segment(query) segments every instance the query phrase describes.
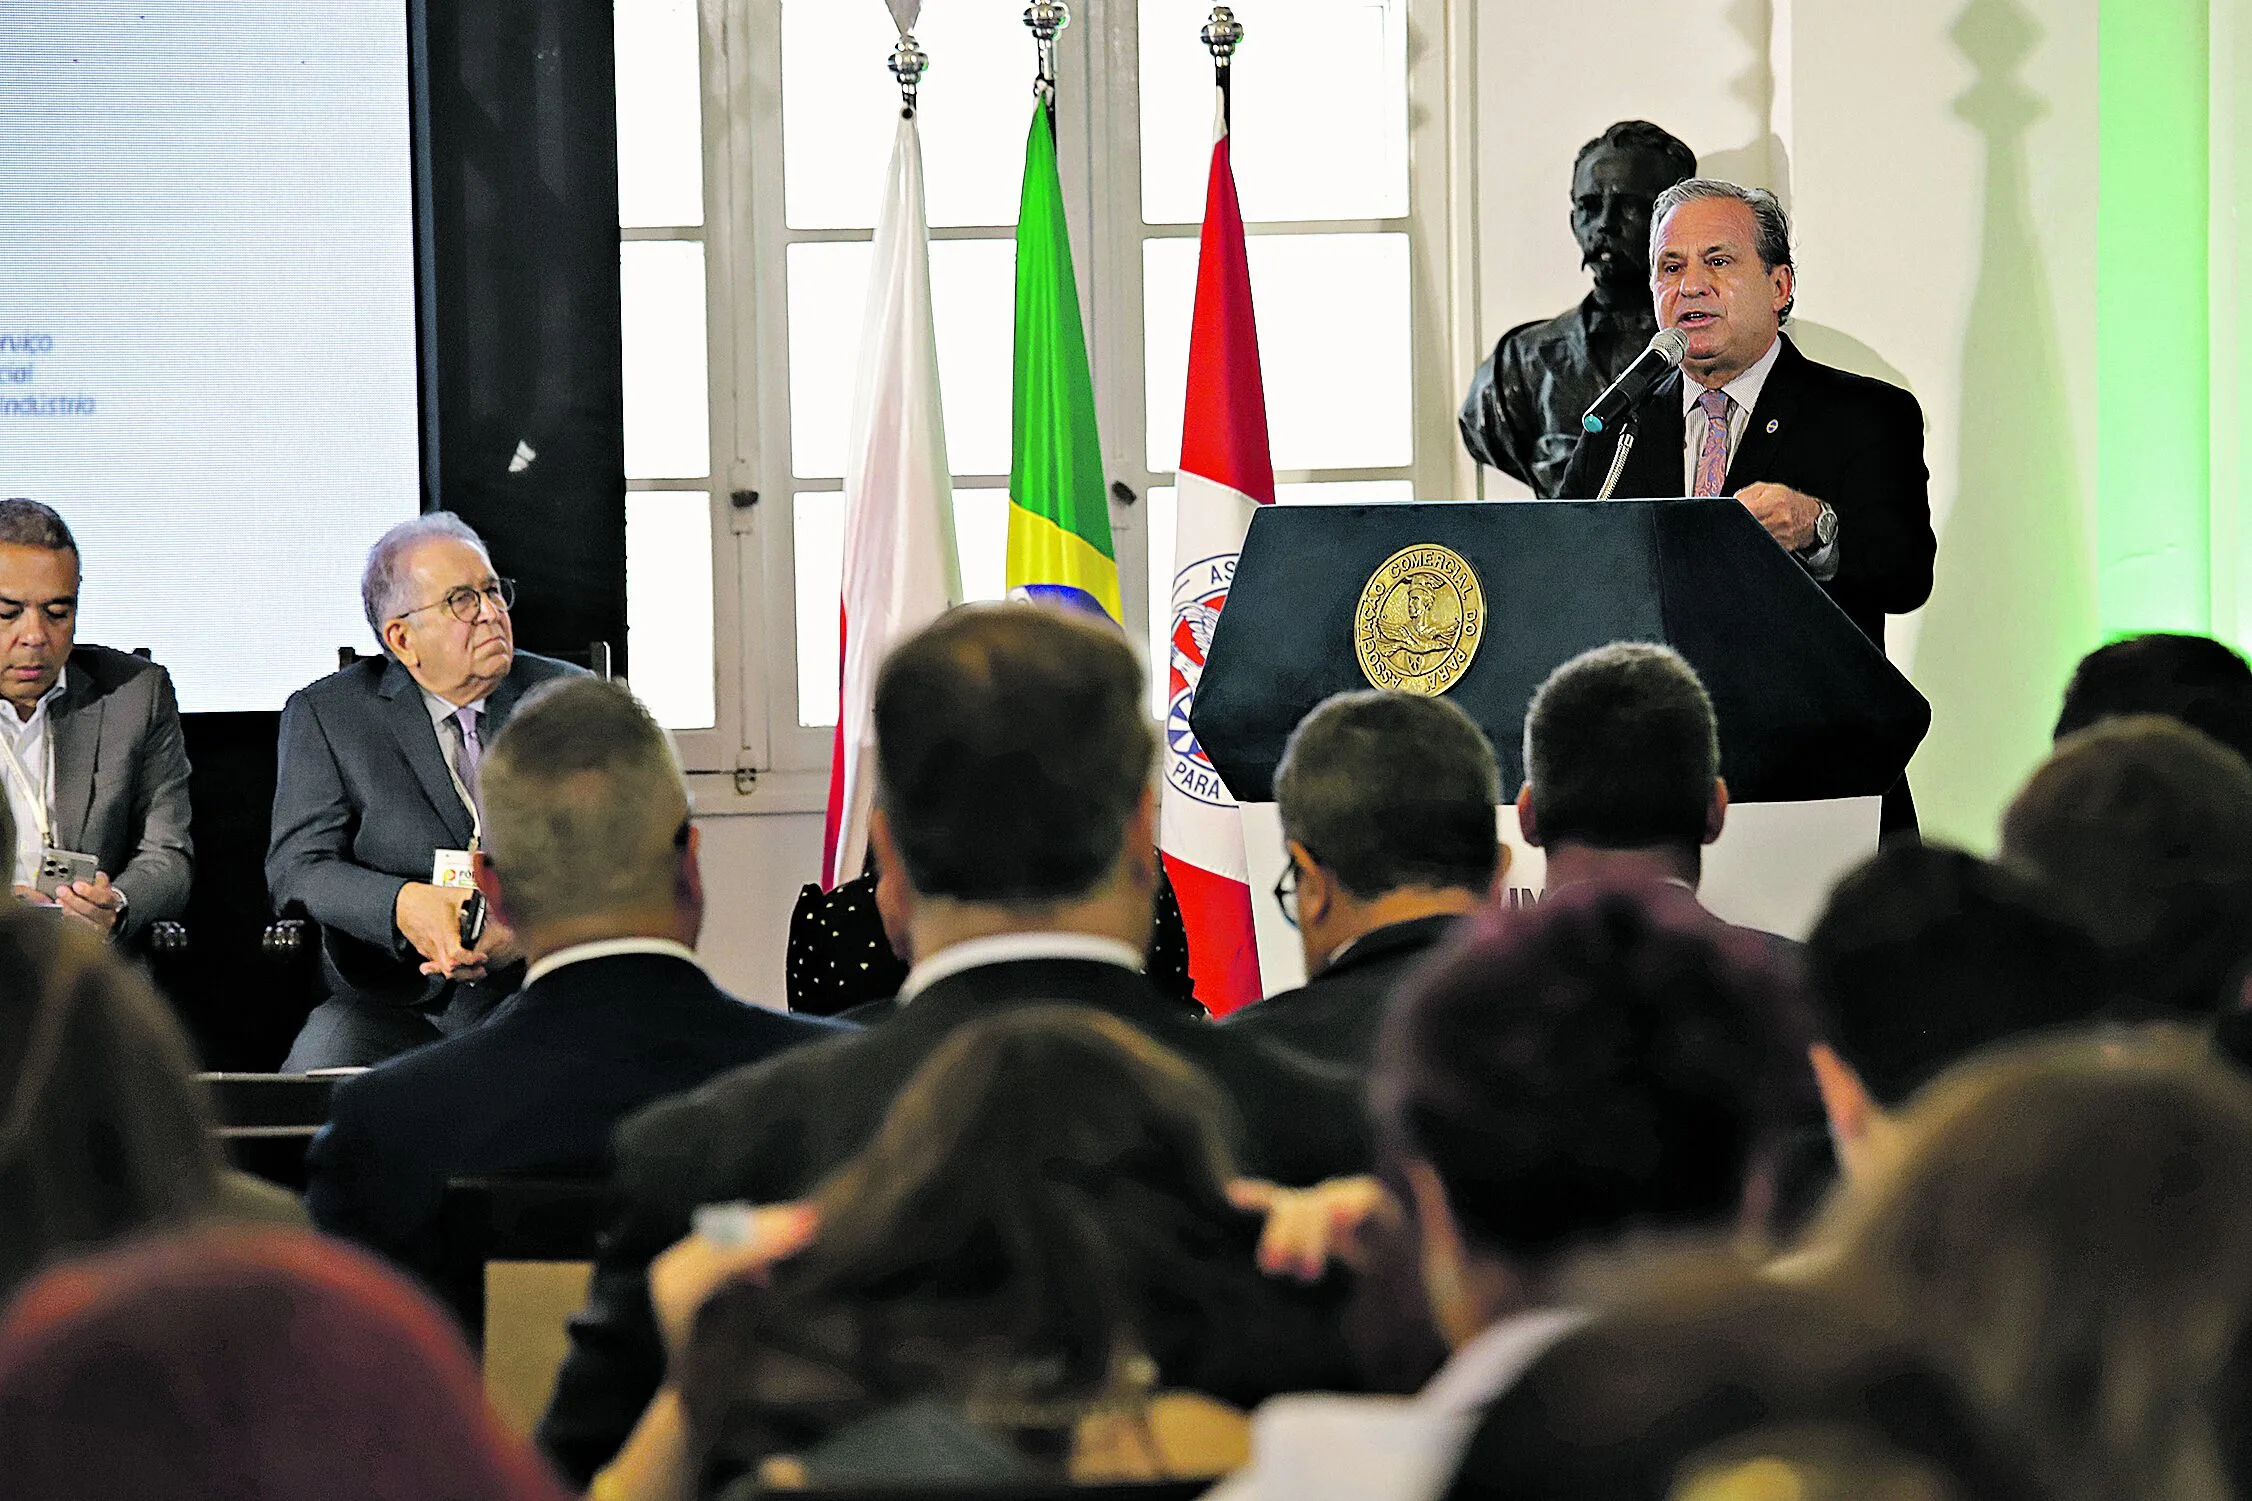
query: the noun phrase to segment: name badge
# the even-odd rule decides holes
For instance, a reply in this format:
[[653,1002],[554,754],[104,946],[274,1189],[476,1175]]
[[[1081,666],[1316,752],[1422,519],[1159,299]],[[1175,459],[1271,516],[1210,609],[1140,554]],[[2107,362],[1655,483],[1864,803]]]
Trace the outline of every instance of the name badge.
[[441,849],[434,852],[431,884],[443,888],[474,889],[474,857],[472,851],[455,849]]

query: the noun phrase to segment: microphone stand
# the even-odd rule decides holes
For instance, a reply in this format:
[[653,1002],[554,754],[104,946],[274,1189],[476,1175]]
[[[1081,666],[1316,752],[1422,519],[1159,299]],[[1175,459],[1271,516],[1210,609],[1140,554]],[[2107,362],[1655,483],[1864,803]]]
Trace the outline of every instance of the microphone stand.
[[1636,442],[1638,430],[1638,415],[1630,415],[1625,422],[1615,454],[1603,483],[1596,497],[1597,502],[1608,501],[1622,478],[1624,468]]

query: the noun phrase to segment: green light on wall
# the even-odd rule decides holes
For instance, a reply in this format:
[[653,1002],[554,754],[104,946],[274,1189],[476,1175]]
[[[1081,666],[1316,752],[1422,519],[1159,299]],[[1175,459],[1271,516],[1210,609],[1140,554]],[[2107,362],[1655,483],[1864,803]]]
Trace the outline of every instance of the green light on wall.
[[2149,629],[2207,630],[2211,623],[2210,433],[2208,0],[2102,0],[2099,11],[2098,404],[2097,592],[2099,621],[2106,635]]

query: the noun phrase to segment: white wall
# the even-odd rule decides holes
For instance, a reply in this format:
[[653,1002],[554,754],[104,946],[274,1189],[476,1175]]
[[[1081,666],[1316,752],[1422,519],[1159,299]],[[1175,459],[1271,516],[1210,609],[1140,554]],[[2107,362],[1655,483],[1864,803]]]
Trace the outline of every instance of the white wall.
[[816,814],[707,815],[696,818],[706,891],[706,918],[698,952],[716,982],[741,998],[780,1009],[785,1006],[784,955],[790,913],[802,885],[818,878],[825,820]]

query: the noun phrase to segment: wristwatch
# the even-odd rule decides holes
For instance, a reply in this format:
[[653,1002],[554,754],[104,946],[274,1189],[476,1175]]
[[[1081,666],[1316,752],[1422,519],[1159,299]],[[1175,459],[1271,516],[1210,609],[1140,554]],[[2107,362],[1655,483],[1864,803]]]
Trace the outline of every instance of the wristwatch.
[[1811,553],[1827,547],[1835,541],[1839,530],[1839,518],[1833,507],[1826,501],[1818,501],[1818,511],[1814,526],[1814,541],[1800,551]]

